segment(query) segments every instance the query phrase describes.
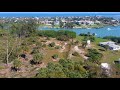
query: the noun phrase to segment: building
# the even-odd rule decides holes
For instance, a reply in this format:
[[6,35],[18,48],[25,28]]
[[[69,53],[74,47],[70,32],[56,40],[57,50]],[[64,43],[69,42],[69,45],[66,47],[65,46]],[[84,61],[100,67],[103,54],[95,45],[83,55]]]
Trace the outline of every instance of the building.
[[87,45],[90,45],[90,40],[87,40]]
[[119,59],[114,61],[115,64],[120,64],[120,57]]
[[107,63],[101,63],[101,68],[104,69],[110,69],[110,65]]
[[111,68],[109,64],[107,63],[101,63],[101,74],[103,75],[110,76],[111,74]]
[[120,50],[120,46],[118,45],[109,45],[109,49],[112,50]]
[[100,42],[99,45],[103,47],[106,45],[108,45],[110,50],[120,50],[120,46],[115,44],[115,42],[109,41],[107,42]]

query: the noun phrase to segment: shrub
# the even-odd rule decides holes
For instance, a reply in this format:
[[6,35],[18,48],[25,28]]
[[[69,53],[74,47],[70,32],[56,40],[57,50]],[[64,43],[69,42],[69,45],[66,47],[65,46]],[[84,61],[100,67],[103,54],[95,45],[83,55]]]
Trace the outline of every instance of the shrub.
[[29,37],[28,40],[30,42],[36,42],[36,37]]
[[14,68],[19,69],[21,67],[22,63],[19,59],[15,59],[13,63]]
[[60,46],[56,46],[55,49],[60,49]]
[[46,47],[46,44],[43,44],[42,47]]
[[51,39],[47,36],[46,40],[50,40]]
[[42,43],[40,42],[36,42],[36,46],[41,47],[42,45]]
[[78,39],[75,43],[76,44],[80,43],[79,42]]
[[52,58],[57,59],[58,57],[57,53],[56,55],[55,53],[52,57]]
[[79,53],[77,52],[72,53],[73,56],[79,56]]
[[99,61],[102,57],[103,55],[100,53],[95,49],[88,49],[88,54],[86,55],[90,58],[87,59],[92,62],[99,63]]
[[59,37],[58,35],[57,40],[64,41],[68,41],[69,39],[67,36],[63,35],[60,36]]
[[27,46],[23,46],[22,49],[23,51],[27,51],[28,52],[29,51],[29,47]]
[[33,60],[31,60],[31,64],[38,64],[42,63],[43,57],[43,55],[39,53],[33,55]]
[[35,54],[39,53],[39,50],[37,49],[33,49],[33,52],[32,50],[31,54]]
[[50,47],[54,47],[55,45],[55,43],[53,42],[49,44]]

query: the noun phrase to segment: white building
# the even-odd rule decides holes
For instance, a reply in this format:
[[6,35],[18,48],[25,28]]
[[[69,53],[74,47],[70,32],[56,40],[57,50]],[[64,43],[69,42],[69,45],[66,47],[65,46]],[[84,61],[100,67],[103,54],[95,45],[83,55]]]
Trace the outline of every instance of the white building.
[[90,40],[87,40],[87,45],[90,45]]
[[107,63],[101,63],[101,74],[103,74],[109,76],[111,75],[111,68],[109,64]]
[[99,45],[102,46],[108,45],[110,50],[120,50],[120,46],[115,44],[115,42],[109,41],[107,42],[100,42]]
[[101,63],[101,68],[104,69],[110,69],[110,65],[107,63]]

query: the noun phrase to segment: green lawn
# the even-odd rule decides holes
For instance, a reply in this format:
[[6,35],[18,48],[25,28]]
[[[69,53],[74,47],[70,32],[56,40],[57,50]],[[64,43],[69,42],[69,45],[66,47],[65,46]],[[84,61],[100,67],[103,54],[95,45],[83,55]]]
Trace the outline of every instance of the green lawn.
[[83,63],[84,59],[80,56],[74,56],[70,59],[76,61],[82,61]]
[[[107,39],[97,38],[96,36],[95,41],[94,43],[99,44],[99,42],[103,42],[108,41]],[[77,34],[76,39],[76,40],[80,41],[81,43],[84,38],[84,36],[78,36]]]
[[[94,48],[98,50],[99,52],[103,54],[103,59],[102,57],[101,62],[105,62],[108,63],[113,64],[114,59],[115,60],[118,60],[120,57],[120,51],[116,52],[118,51],[113,51],[109,50],[105,51],[101,51],[98,49],[105,49],[103,47],[99,46],[98,47],[99,42],[103,42],[108,41],[107,39],[97,38],[97,36],[95,42],[90,43],[92,44],[92,48]],[[76,40],[79,40],[81,42],[83,38],[83,36],[78,36],[77,35]]]
[[104,42],[109,41],[107,39],[97,38],[96,36],[95,41],[96,42],[94,43],[99,44],[99,42]]
[[118,51],[111,51],[109,50],[102,53],[104,55],[101,61],[102,62],[106,62],[112,64],[113,64],[113,61],[118,60],[120,57],[120,51],[116,52]]

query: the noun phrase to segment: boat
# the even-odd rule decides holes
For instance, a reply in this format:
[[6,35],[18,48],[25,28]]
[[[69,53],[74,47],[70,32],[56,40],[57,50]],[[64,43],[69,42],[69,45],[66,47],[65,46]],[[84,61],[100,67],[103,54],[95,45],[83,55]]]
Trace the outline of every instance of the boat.
[[111,28],[107,28],[108,31],[112,29]]
[[90,29],[92,28],[88,28],[86,29]]

